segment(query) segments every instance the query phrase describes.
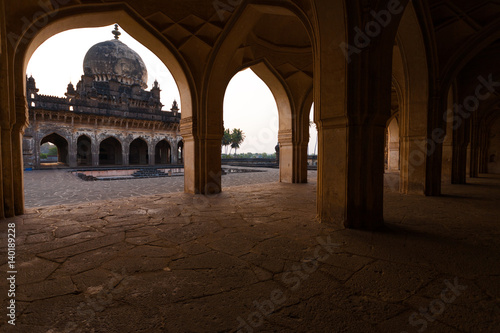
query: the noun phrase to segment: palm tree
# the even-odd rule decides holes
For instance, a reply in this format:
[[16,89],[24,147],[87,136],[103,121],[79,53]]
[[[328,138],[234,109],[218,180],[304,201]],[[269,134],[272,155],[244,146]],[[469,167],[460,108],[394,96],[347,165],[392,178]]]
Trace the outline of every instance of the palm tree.
[[225,153],[227,156],[227,150],[228,146],[230,146],[232,142],[232,138],[231,133],[229,129],[224,129],[224,132],[222,140],[222,146],[226,147],[225,148]]
[[234,128],[231,134],[231,148],[233,148],[235,149],[235,153],[234,154],[236,158],[236,153],[238,148],[240,148],[241,143],[244,141],[245,137],[245,135],[241,129],[238,129]]

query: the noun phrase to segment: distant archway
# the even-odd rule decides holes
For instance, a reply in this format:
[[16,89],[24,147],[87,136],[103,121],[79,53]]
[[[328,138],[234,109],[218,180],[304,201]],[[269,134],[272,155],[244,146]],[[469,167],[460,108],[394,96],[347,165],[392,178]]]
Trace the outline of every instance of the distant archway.
[[84,135],[81,135],[77,140],[77,165],[80,166],[91,166],[92,164],[92,159],[91,140],[88,136]]
[[161,165],[171,164],[171,147],[167,140],[164,139],[157,143],[155,147],[155,164],[163,164]]
[[101,142],[99,148],[99,165],[122,165],[122,147],[121,143],[117,139],[113,137],[109,137]]
[[141,138],[137,138],[131,142],[129,150],[129,164],[132,165],[147,165],[149,161],[148,150],[148,144]]
[[386,172],[399,172],[400,164],[400,147],[399,128],[398,117],[394,116],[389,122],[387,128],[386,153]]
[[181,140],[178,144],[178,152],[177,150],[178,158],[178,164],[184,164],[184,142],[182,141]]
[[[59,164],[68,165],[69,157],[69,146],[68,142],[65,138],[55,132],[44,137],[40,142],[40,146],[46,143],[51,143],[57,147],[57,159],[52,162]],[[43,165],[52,164],[51,161],[47,161],[47,163],[40,163]]]

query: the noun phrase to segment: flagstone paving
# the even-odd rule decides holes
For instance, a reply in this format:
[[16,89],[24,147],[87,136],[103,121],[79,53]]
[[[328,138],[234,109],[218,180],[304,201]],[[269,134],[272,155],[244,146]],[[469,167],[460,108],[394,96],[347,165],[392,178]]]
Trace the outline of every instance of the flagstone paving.
[[[305,184],[266,183],[226,188],[222,194],[207,197],[176,193],[168,193],[28,209],[26,215],[1,221],[2,253],[7,253],[7,223],[16,223],[16,327],[6,324],[7,289],[5,282],[1,284],[2,314],[0,321],[0,332],[58,333],[63,332],[332,332],[498,332],[500,322],[500,177],[473,179],[470,185],[444,186],[445,196],[434,198],[399,194],[388,190],[385,194],[385,230],[378,232],[346,230],[340,226],[317,223],[315,213],[315,181]],[[0,258],[0,271],[7,272],[7,255]]]
[[[48,169],[44,170],[25,171],[24,175],[25,187],[25,197],[26,207],[38,207],[51,205],[72,204],[111,199],[134,197],[145,195],[184,192],[184,181],[182,176],[154,178],[105,181],[84,181],[65,169]],[[262,172],[226,174],[222,176],[222,184],[224,188],[234,186],[275,182],[279,181],[279,170],[270,168],[252,168]],[[311,174],[316,172],[311,170]]]

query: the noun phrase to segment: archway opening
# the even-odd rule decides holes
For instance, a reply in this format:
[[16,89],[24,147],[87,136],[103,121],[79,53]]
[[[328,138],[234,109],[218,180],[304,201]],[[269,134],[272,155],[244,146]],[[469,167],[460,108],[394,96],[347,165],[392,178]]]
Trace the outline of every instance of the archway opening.
[[178,143],[177,156],[178,164],[184,164],[184,143],[185,142],[181,141]]
[[318,156],[318,131],[316,123],[314,121],[314,104],[313,102],[309,115],[309,131],[308,154],[308,168],[314,167],[312,168],[317,168]]
[[77,165],[80,166],[91,166],[92,164],[92,147],[91,140],[88,136],[84,135],[82,135],[78,138],[77,143]]
[[386,130],[385,161],[385,171],[388,173],[398,173],[400,169],[400,152],[399,121],[397,116],[394,116],[389,122]]
[[141,138],[137,138],[130,143],[129,150],[129,164],[132,165],[146,165],[149,163],[148,148],[148,144]]
[[122,165],[122,146],[120,142],[115,138],[111,137],[104,140],[100,143],[99,150],[99,166],[112,165]]
[[[395,191],[398,187],[401,193],[424,195],[429,189],[427,179],[427,163],[430,156],[427,151],[425,143],[427,139],[428,115],[429,109],[429,71],[426,46],[419,20],[413,4],[409,2],[401,19],[393,49],[392,82],[392,115],[398,112],[397,122],[399,126],[400,151],[399,166],[399,182],[393,177],[389,177],[390,185]],[[396,157],[396,145],[393,145],[393,156]],[[389,167],[394,170],[396,163],[392,163]]]
[[230,145],[229,148],[230,154],[226,157],[269,158],[275,158],[275,149],[278,142],[278,129],[279,125],[278,110],[275,98],[266,83],[251,69],[247,68],[234,75],[227,87],[225,92],[223,113],[224,119],[224,128],[228,129],[232,132],[235,129],[241,129],[245,135],[244,141],[240,143],[236,149]]
[[[86,139],[79,140],[78,135],[68,137],[69,149],[68,166],[73,167],[85,167],[85,172],[94,173],[88,169],[98,166],[126,166],[129,160],[128,147],[121,144],[133,127],[134,135],[145,137],[149,143],[160,137],[179,137],[179,119],[192,116],[191,76],[177,49],[158,35],[152,34],[150,29],[129,12],[126,5],[116,4],[105,8],[87,8],[82,11],[75,10],[58,12],[57,20],[46,22],[35,36],[26,35],[16,51],[18,55],[15,66],[16,96],[25,96],[28,102],[29,115],[25,121],[19,120],[22,124],[34,125],[33,119],[48,121],[78,127],[73,129],[73,133],[86,133],[89,128],[93,128],[90,151],[87,155],[78,149],[89,143]],[[123,90],[118,89],[117,95],[111,86],[116,81],[121,84],[129,83],[124,75],[118,80],[108,73],[89,72],[83,79],[82,63],[91,47],[115,40],[112,33],[115,23],[119,24],[119,41],[127,46],[141,57],[148,72],[148,80],[143,80],[147,85],[138,84],[146,93],[130,84],[130,96],[122,96]],[[32,198],[32,192],[24,190],[37,183],[38,172],[34,170],[30,177],[23,177],[25,183],[15,189],[19,196],[25,195],[27,207],[32,207],[37,198]],[[23,139],[24,148],[32,147],[37,148],[37,127],[26,128],[27,135]],[[139,118],[121,108],[98,114],[95,109],[113,103],[138,111]],[[85,97],[78,89],[78,82],[82,77],[82,86],[91,85],[87,77],[93,75],[92,80],[97,95],[92,90]],[[78,96],[96,105],[82,110]],[[42,109],[53,101],[66,106],[50,110]],[[42,74],[35,71],[33,66],[45,47],[45,56],[37,60]],[[122,168],[108,168],[107,172],[114,177]],[[116,197],[120,195],[110,189],[103,197]],[[72,49],[72,58],[61,53],[60,49]],[[51,204],[70,203],[76,201],[73,197]],[[153,100],[154,112],[139,112],[151,105]],[[154,148],[147,154],[148,162],[154,159]],[[56,72],[66,72],[62,80],[56,79]],[[25,78],[32,75],[37,81],[30,82]],[[101,146],[101,140],[112,136],[119,140],[104,140]],[[52,79],[55,84],[47,84],[46,79]],[[37,167],[34,161],[25,165]],[[62,43],[56,40],[66,35]],[[167,126],[157,126],[161,120]],[[110,90],[103,86],[109,82]],[[129,70],[121,66],[121,72]],[[35,149],[24,149],[29,153]],[[25,156],[25,161],[32,161]],[[37,107],[36,115],[32,113]],[[27,167],[26,172],[33,170]],[[81,181],[75,177],[75,182]],[[53,85],[54,91],[49,90]]]
[[[40,141],[40,146],[41,148],[47,143],[51,144],[57,148],[56,156],[51,152],[51,148],[49,148],[49,153],[47,154],[47,158],[43,159],[40,155],[40,166],[49,166],[68,165],[69,157],[69,148],[68,141],[60,135],[56,133],[51,134],[46,136]],[[53,161],[50,157],[54,157]]]
[[156,144],[155,149],[155,164],[161,165],[165,165],[170,164],[172,163],[171,158],[172,158],[171,153],[171,147],[168,141],[166,140],[162,140]]

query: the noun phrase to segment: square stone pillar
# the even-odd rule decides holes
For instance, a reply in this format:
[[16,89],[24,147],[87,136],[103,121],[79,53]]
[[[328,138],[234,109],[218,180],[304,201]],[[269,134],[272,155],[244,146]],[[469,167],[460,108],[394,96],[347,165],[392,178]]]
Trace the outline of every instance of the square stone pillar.
[[71,139],[68,145],[68,163],[69,167],[74,168],[78,167],[77,166],[77,143],[72,139]]
[[197,131],[197,127],[192,117],[188,117],[181,120],[181,134],[183,138],[183,148],[184,176],[185,192],[196,194],[215,194],[221,192],[221,155],[220,151],[221,147],[222,130],[218,133],[217,128],[208,126],[208,129],[215,133],[205,134],[201,138],[196,135]]
[[4,213],[5,217],[11,217],[15,216],[14,194],[13,171],[13,153],[12,130],[8,128],[2,128],[1,133],[1,142],[2,144],[1,149],[2,169],[3,201]]
[[323,222],[333,221],[342,222],[346,228],[367,229],[379,229],[383,224],[383,188],[385,125],[377,126],[348,126],[344,120],[339,118],[320,124],[318,133],[320,145],[318,157],[318,209],[320,217]]
[[99,166],[99,160],[100,146],[96,139],[92,139],[91,148],[92,162],[92,166],[95,167]]
[[122,147],[122,166],[129,166],[129,156],[130,144],[123,144]]
[[467,164],[467,145],[463,144],[454,144],[453,149],[452,173],[452,184],[466,184]]
[[13,177],[14,199],[14,210],[16,215],[20,215],[24,214],[24,206],[25,202],[24,197],[24,174],[22,142],[24,132],[22,127],[25,127],[22,125],[15,125],[13,132],[13,137],[12,141],[13,147],[13,151],[12,155],[13,159]]
[[401,141],[402,146],[401,149],[401,156],[404,156],[401,160],[400,183],[400,192],[407,194],[424,194],[425,189],[427,150],[427,136],[413,137],[404,136]]

